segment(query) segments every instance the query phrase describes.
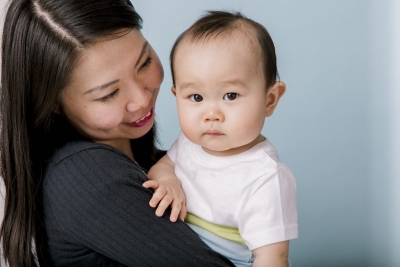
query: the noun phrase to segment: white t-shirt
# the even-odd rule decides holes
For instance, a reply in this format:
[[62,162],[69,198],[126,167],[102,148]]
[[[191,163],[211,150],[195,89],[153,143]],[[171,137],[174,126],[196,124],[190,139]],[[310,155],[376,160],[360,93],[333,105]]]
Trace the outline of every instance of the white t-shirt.
[[214,156],[204,151],[202,147],[192,143],[181,133],[179,137],[168,152],[168,156],[175,164],[175,173],[182,183],[182,187],[186,195],[187,210],[206,221],[216,224],[231,227],[238,228],[242,238],[251,250],[270,244],[297,238],[298,232],[296,197],[296,184],[294,176],[284,164],[280,163],[275,149],[267,139],[242,153],[230,156]]

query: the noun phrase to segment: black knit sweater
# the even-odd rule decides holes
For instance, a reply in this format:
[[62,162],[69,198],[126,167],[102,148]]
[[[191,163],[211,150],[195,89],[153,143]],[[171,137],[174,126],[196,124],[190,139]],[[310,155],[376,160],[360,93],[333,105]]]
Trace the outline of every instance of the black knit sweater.
[[173,223],[169,221],[169,209],[162,218],[156,217],[154,209],[148,205],[153,192],[143,187],[142,183],[147,180],[146,176],[140,168],[128,157],[111,146],[103,145],[87,141],[74,141],[67,144],[57,151],[48,163],[41,189],[41,194],[44,230],[48,257],[52,266],[214,266],[233,266],[231,262],[213,251],[198,238],[196,234],[181,221]]

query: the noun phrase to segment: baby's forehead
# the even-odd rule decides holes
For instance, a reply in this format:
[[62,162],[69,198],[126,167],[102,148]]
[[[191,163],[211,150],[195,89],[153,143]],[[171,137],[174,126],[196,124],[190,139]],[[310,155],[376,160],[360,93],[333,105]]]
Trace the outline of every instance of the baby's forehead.
[[239,43],[243,46],[247,46],[252,52],[257,53],[261,52],[260,42],[258,40],[256,30],[249,26],[247,27],[235,27],[235,28],[223,31],[207,32],[200,34],[195,35],[188,33],[181,41],[177,48],[179,51],[179,47],[195,45],[199,44],[203,45],[216,44],[227,44],[235,42]]
[[263,56],[260,44],[255,34],[241,31],[231,31],[228,35],[227,33],[215,34],[211,34],[207,36],[199,36],[196,38],[187,37],[182,39],[176,50],[176,55],[173,57],[175,62],[189,61],[195,59],[209,61],[213,56],[213,59],[218,58],[218,62],[227,62],[225,60],[227,56],[235,60],[239,58],[245,62],[252,62],[251,65],[245,65],[250,67],[254,70],[257,69],[261,71],[263,70],[263,60],[260,60]]

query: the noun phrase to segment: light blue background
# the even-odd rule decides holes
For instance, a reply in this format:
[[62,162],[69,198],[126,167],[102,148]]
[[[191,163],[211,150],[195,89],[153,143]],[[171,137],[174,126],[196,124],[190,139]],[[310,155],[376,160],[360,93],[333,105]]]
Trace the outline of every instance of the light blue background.
[[369,267],[400,267],[400,121],[400,81],[400,1],[332,0],[270,0],[264,1],[248,0],[190,1],[168,0],[132,1],[144,20],[143,33],[158,53],[163,63],[166,76],[157,102],[157,119],[163,148],[167,150],[178,134],[179,128],[174,98],[170,91],[171,83],[168,56],[175,38],[201,15],[204,10],[215,9],[237,10],[266,26],[276,45],[280,77],[287,85],[287,91],[273,116],[267,119],[263,132],[277,146],[282,161],[290,167],[297,178],[300,238],[291,242],[290,255],[292,266],[311,267]]

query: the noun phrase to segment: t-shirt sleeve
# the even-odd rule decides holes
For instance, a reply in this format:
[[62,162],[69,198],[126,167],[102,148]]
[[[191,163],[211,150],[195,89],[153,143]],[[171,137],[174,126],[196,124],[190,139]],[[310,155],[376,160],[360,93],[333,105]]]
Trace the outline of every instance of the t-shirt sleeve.
[[246,191],[241,201],[237,211],[238,228],[242,237],[251,250],[267,245],[296,238],[298,237],[297,207],[296,202],[296,185],[295,178],[287,167],[279,162],[276,168],[264,176],[256,180]]
[[210,249],[181,221],[174,223],[169,221],[169,209],[161,219],[155,215],[155,210],[148,205],[153,192],[143,187],[142,183],[147,180],[146,176],[131,160],[112,151],[104,149],[88,149],[72,155],[51,167],[45,185],[44,196],[58,222],[62,232],[72,240],[115,261],[128,266],[231,266],[229,261]]

